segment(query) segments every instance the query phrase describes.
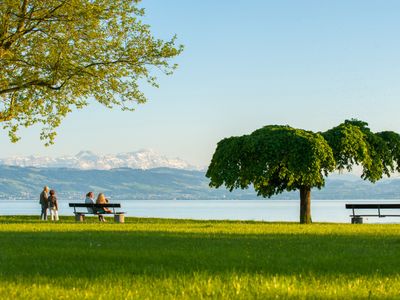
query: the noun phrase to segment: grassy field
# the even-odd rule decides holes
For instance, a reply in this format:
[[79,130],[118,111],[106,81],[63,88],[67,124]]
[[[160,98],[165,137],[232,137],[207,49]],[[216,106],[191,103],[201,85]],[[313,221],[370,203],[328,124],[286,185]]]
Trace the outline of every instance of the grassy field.
[[128,218],[126,224],[98,223],[94,218],[78,225],[72,218],[62,217],[60,223],[40,222],[37,217],[0,217],[0,299],[189,299],[214,298],[219,299],[286,298],[301,299],[324,298],[340,299],[349,298],[400,298],[400,225],[378,225],[324,224],[303,225],[282,223],[170,220]]

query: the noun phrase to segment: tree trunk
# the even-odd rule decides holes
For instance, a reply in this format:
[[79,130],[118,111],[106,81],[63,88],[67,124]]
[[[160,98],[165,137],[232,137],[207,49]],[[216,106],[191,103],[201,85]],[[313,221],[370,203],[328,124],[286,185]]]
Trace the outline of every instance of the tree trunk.
[[311,188],[309,187],[304,186],[300,188],[300,223],[303,224],[309,224],[312,222],[311,219],[311,211],[310,207],[311,201],[310,197],[311,193]]

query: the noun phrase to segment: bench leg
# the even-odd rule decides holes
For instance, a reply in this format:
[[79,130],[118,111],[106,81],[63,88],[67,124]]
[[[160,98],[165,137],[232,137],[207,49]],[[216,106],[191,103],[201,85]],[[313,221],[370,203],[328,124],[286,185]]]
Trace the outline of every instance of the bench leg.
[[354,217],[351,218],[351,223],[354,224],[363,224],[363,218],[358,216]]
[[78,214],[80,213],[76,214],[75,215],[75,221],[78,222],[83,222],[85,219],[85,215],[83,214]]
[[115,214],[114,217],[114,221],[117,223],[124,223],[124,214]]

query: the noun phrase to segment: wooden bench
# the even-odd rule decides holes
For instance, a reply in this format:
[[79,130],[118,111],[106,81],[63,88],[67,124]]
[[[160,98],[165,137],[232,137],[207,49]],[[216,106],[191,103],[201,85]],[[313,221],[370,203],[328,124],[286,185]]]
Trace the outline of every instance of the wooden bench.
[[[99,204],[83,203],[69,203],[69,207],[73,207],[74,209],[75,220],[80,222],[84,221],[86,213],[87,214],[100,215],[105,215],[110,214],[114,215],[114,221],[120,223],[124,223],[124,216],[125,212],[117,212],[116,213],[115,208],[120,208],[122,204],[116,203]],[[99,213],[98,210],[105,207],[108,208],[112,208],[112,212],[109,212]],[[92,212],[89,212],[89,210],[85,211],[86,212],[76,210],[77,208],[81,208],[92,209]]]
[[[370,203],[372,204],[347,204],[345,205],[346,209],[352,209],[352,214],[350,215],[352,224],[360,224],[364,223],[362,217],[380,217],[378,218],[387,217],[400,217],[400,215],[383,213],[382,210],[391,209],[400,209],[400,204],[376,204]],[[356,209],[359,210],[367,209],[370,210],[376,209],[378,213],[372,214],[362,214],[356,213]]]

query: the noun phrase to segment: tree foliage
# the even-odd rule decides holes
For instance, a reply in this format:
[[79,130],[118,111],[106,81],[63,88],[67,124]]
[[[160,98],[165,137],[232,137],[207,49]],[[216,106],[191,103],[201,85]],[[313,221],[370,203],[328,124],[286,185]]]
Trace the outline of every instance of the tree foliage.
[[246,188],[252,184],[259,195],[268,197],[286,191],[296,190],[303,186],[321,188],[324,184],[324,177],[335,168],[335,162],[332,151],[325,139],[319,134],[299,129],[295,129],[288,126],[282,126],[270,125],[255,131],[251,134],[240,137],[233,137],[225,139],[219,142],[206,175],[211,179],[211,186],[218,187],[224,184],[231,190],[235,188]]
[[126,110],[133,110],[136,104],[145,102],[146,98],[139,88],[139,83],[146,80],[150,85],[157,86],[156,78],[152,75],[154,68],[170,75],[177,65],[171,64],[170,59],[180,54],[182,46],[175,46],[175,37],[168,41],[157,39],[152,35],[149,25],[144,24],[141,19],[144,15],[144,9],[140,8],[137,1],[113,0],[2,0],[0,5],[0,121],[8,128],[12,142],[17,140],[16,132],[20,125],[29,126],[38,122],[44,125],[41,138],[51,143],[55,136],[54,130],[65,116],[74,108],[79,109],[87,105],[91,98],[110,108],[116,106]]
[[337,169],[341,170],[344,168],[351,170],[353,165],[361,165],[363,170],[361,177],[374,183],[385,175],[389,177],[392,172],[400,171],[400,135],[392,131],[388,131],[373,133],[368,127],[368,123],[358,120],[348,120],[336,127],[322,134],[331,146],[333,150],[337,164]]
[[347,169],[347,171],[351,171],[354,165],[358,165],[361,164],[366,166],[370,166],[372,162],[369,153],[369,147],[365,135],[359,127],[345,122],[325,132],[321,133],[322,135],[329,144],[332,150],[336,163],[335,167],[339,170]]

